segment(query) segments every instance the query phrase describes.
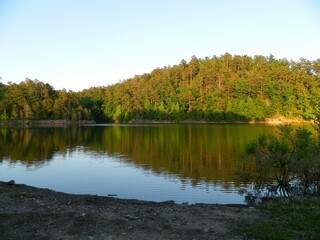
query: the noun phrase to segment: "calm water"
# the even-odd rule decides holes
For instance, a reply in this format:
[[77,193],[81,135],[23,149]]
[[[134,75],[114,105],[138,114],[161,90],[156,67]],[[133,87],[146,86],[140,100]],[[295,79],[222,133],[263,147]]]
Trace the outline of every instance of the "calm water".
[[234,173],[238,170],[249,167],[241,158],[245,145],[251,140],[255,139],[259,134],[275,132],[276,127],[265,125],[207,125],[203,124],[183,125],[107,125],[61,128],[0,129],[0,181],[7,181],[13,179],[18,183],[22,183],[38,187],[42,187],[64,192],[73,193],[105,195],[115,194],[120,198],[129,198],[158,201],[173,200],[179,203],[185,202],[192,203],[243,203],[243,197],[238,194],[238,190],[246,185],[240,182],[234,177]]

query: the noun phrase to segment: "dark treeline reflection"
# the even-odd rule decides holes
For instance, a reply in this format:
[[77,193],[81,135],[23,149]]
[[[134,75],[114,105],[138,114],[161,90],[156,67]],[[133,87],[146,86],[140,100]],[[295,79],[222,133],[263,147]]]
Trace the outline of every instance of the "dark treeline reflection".
[[18,161],[27,165],[40,165],[46,161],[52,160],[54,153],[58,152],[61,154],[65,154],[68,148],[72,148],[78,145],[83,140],[78,128],[2,128],[0,136],[0,162],[5,158],[7,158],[13,163]]
[[250,167],[244,166],[241,156],[246,144],[260,133],[274,132],[274,127],[262,125],[161,125],[143,126],[133,125],[128,126],[122,125],[113,125],[109,126],[76,127],[64,128],[35,128],[1,129],[0,140],[0,161],[7,159],[13,163],[18,161],[27,165],[40,165],[52,159],[55,153],[64,154],[72,152],[80,147],[85,151],[114,156],[125,156],[122,160],[152,171],[157,174],[164,173],[174,174],[182,179],[191,179],[195,186],[199,181],[212,182],[221,181],[225,183],[235,182],[234,174],[237,170]]

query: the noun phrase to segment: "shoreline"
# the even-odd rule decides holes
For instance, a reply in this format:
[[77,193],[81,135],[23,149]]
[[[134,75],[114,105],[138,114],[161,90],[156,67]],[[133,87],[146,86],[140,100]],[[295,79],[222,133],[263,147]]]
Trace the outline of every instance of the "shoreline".
[[0,127],[63,127],[67,126],[78,125],[94,124],[97,122],[93,121],[78,121],[60,120],[9,120],[5,122],[0,122]]
[[19,184],[0,182],[0,239],[20,239],[24,238],[31,239],[104,239],[208,239],[216,238],[221,239],[243,239],[244,235],[236,228],[244,221],[256,221],[261,218],[258,209],[242,205],[200,204],[187,205],[174,203],[174,201],[158,202],[122,199],[92,195],[82,195],[70,194]]
[[259,121],[254,121],[256,120],[248,121],[214,121],[196,120],[192,120],[172,121],[157,121],[159,120],[144,121],[140,120],[136,121],[130,121],[126,123],[111,123],[114,124],[164,124],[265,124],[270,125],[291,124],[311,124],[312,122],[313,121],[299,120],[288,120],[269,119],[271,120]]
[[202,202],[194,203],[190,203],[186,202],[180,203],[173,200],[158,201],[154,200],[144,200],[132,198],[121,198],[116,195],[110,194],[107,195],[89,194],[84,193],[84,194],[71,193],[59,191],[44,187],[38,187],[21,183],[17,183],[13,180],[7,181],[1,181],[0,179],[0,187],[3,186],[23,188],[27,188],[32,189],[37,191],[41,191],[52,192],[57,194],[75,196],[89,196],[101,198],[111,199],[116,201],[131,202],[140,202],[140,203],[160,205],[167,204],[175,205],[188,206],[203,205],[214,206],[237,207],[244,208],[248,208],[253,207],[245,203],[228,203],[224,204],[220,203],[200,203]]
[[118,125],[127,124],[131,125],[138,124],[155,124],[153,125],[160,124],[263,124],[270,125],[293,124],[312,124],[312,121],[303,120],[299,119],[272,118],[261,121],[256,120],[240,121],[217,121],[195,120],[183,120],[179,121],[161,120],[133,120],[126,122],[101,123],[97,123],[93,120],[76,121],[62,120],[9,120],[4,122],[0,122],[0,127],[63,127],[79,125],[79,126],[92,125],[98,125],[111,124]]

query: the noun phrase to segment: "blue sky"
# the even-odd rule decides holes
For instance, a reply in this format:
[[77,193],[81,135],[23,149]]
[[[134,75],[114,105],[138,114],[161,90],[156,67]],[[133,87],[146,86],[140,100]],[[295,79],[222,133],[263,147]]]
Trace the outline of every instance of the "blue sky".
[[56,89],[64,89],[77,91],[94,86],[106,86],[134,76],[149,72],[158,67],[179,64],[182,59],[189,61],[193,55],[202,58],[226,53],[252,56],[257,55],[268,56],[272,54],[277,58],[284,58],[297,61],[302,57],[311,60],[320,59],[320,1],[313,0],[170,0],[22,0],[0,0],[0,74],[3,82],[22,82],[25,78],[36,79],[48,83]]

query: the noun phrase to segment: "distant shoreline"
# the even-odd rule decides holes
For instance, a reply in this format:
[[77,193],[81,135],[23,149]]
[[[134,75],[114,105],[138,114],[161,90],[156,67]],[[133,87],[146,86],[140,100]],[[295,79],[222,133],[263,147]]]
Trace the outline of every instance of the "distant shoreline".
[[262,120],[258,120],[238,121],[225,121],[227,120],[220,121],[216,121],[196,120],[183,120],[179,121],[161,120],[133,120],[128,122],[118,123],[121,124],[268,124],[272,125],[289,124],[309,124],[313,121],[309,121],[300,119],[295,119],[275,118],[269,118],[271,119]]
[[66,126],[77,125],[94,124],[97,122],[93,121],[86,121],[88,120],[82,121],[78,121],[60,120],[7,120],[9,121],[1,122],[0,121],[0,126],[5,127],[57,127]]
[[[182,124],[266,124],[270,125],[291,124],[310,124],[313,122],[310,121],[299,119],[273,118],[268,119],[264,120],[233,121],[225,121],[227,120],[219,121],[193,120],[169,121],[171,120],[132,120],[127,122],[109,123],[100,123],[103,124],[113,124],[117,125],[126,124]],[[58,127],[78,125],[93,125],[98,124],[93,120],[73,121],[67,120],[63,120],[8,120],[4,122],[0,122],[0,127]]]

